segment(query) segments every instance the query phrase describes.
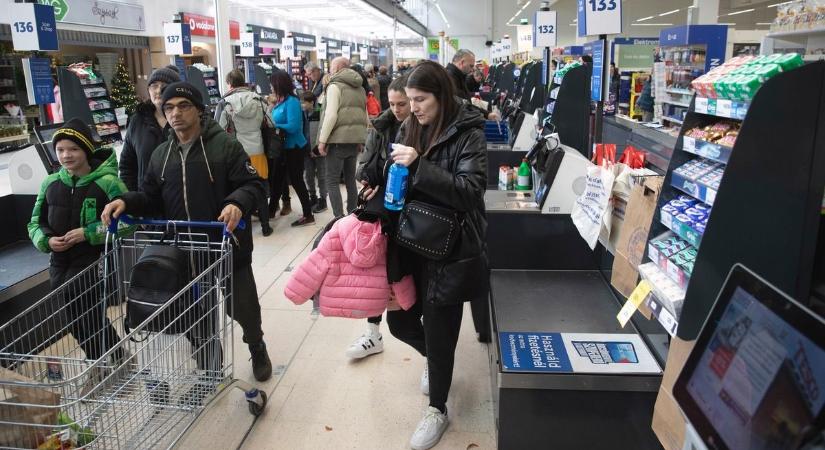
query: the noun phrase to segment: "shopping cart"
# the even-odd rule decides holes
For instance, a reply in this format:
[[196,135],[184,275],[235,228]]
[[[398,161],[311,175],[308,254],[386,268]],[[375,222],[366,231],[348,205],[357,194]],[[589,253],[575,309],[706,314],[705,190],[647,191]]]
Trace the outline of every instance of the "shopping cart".
[[[251,413],[259,416],[267,403],[266,395],[247,383],[233,379],[233,325],[226,312],[232,307],[232,235],[224,230],[221,242],[191,230],[225,226],[217,222],[152,221],[123,218],[122,223],[144,226],[131,237],[116,238],[117,222],[110,227],[105,250],[100,260],[73,277],[0,328],[0,448],[35,448],[64,440],[76,447],[103,449],[171,448],[181,439],[212,400],[231,385],[243,390]],[[131,268],[146,248],[170,240],[187,253],[195,278],[163,306],[135,327],[129,328],[125,302]],[[100,353],[98,358],[90,358],[87,353]],[[170,325],[163,329],[156,329],[158,323]],[[81,315],[82,310],[94,311],[98,313]]]

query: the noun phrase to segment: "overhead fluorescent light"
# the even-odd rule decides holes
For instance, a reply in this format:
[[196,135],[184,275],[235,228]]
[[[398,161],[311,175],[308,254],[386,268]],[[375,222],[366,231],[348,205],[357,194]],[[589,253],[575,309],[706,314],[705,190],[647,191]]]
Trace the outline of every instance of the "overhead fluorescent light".
[[769,26],[773,24],[769,22],[768,22],[757,22],[756,25],[765,26]]
[[784,2],[768,5],[767,8],[775,7],[792,3],[794,3],[794,1],[788,1]]
[[435,4],[436,8],[440,14],[447,27],[450,28],[450,24],[445,15],[440,5],[436,2]]
[[637,22],[642,22],[648,20],[649,20],[655,17],[656,16],[648,16],[643,18],[637,19]]
[[659,17],[662,17],[676,13],[680,11],[680,9],[676,9],[674,10],[659,14]]
[[631,26],[671,26],[674,24],[672,23],[632,23]]
[[740,14],[752,12],[756,9],[753,8],[748,9],[734,12],[727,14],[727,16],[732,16]]
[[725,23],[719,22],[721,23],[717,23],[717,25],[721,25],[734,26],[737,24],[735,23],[731,23],[729,22]]

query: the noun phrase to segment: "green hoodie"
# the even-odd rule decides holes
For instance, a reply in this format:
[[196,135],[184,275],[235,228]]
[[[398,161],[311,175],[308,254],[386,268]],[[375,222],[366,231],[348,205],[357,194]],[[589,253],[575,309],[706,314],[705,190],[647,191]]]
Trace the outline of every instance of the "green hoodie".
[[[74,177],[64,168],[48,176],[41,186],[28,227],[29,237],[39,251],[51,252],[48,242],[50,237],[62,236],[73,229],[83,228],[86,241],[76,245],[64,252],[52,254],[52,264],[66,265],[86,264],[97,258],[101,251],[100,246],[105,242],[106,228],[99,219],[105,205],[114,198],[118,197],[128,190],[118,176],[117,160],[113,150],[102,148],[95,151],[90,162],[93,171],[82,177]],[[118,231],[118,235],[123,236],[131,233],[132,227],[121,226]]]

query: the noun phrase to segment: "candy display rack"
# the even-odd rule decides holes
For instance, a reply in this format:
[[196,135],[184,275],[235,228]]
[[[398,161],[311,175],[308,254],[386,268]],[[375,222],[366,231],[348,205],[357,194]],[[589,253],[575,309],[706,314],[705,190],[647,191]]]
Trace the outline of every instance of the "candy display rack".
[[[657,285],[648,301],[649,308],[670,333],[686,340],[695,339],[732,264],[741,263],[764,275],[770,282],[805,303],[812,303],[816,286],[825,286],[825,273],[814,271],[815,263],[822,267],[825,245],[822,241],[822,198],[825,187],[825,125],[819,118],[825,111],[825,61],[786,71],[766,80],[751,101],[693,98],[669,166],[649,237],[648,255],[651,262],[643,265],[649,275],[652,263],[685,293],[679,309],[672,306],[679,301],[679,292]],[[736,124],[742,122],[732,147],[686,136],[688,132],[703,129],[710,134],[717,123]],[[786,101],[801,90],[809,94]],[[703,211],[707,214],[706,222],[701,219]]]
[[66,67],[58,67],[58,80],[60,88],[63,113],[64,117],[69,118],[77,117],[92,127],[97,140],[105,144],[110,144],[123,140],[109,91],[103,77],[89,65],[81,63]]
[[561,76],[554,75],[553,81],[548,91],[544,114],[554,126],[564,144],[577,150],[588,158],[590,153],[589,142],[590,110],[590,90],[591,68],[583,65],[571,69]]
[[215,68],[201,64],[196,64],[191,66],[187,67],[187,80],[199,90],[208,108],[213,111],[215,106],[220,100],[221,96],[219,90],[219,82]]

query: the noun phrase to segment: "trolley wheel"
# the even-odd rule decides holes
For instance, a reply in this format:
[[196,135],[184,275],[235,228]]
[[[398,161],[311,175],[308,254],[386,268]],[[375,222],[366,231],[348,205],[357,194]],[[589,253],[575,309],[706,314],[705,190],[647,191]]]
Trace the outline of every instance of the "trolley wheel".
[[256,417],[261,415],[266,407],[268,399],[267,395],[263,390],[259,391],[259,396],[261,400],[261,404],[260,405],[254,401],[248,400],[248,404],[249,412]]

